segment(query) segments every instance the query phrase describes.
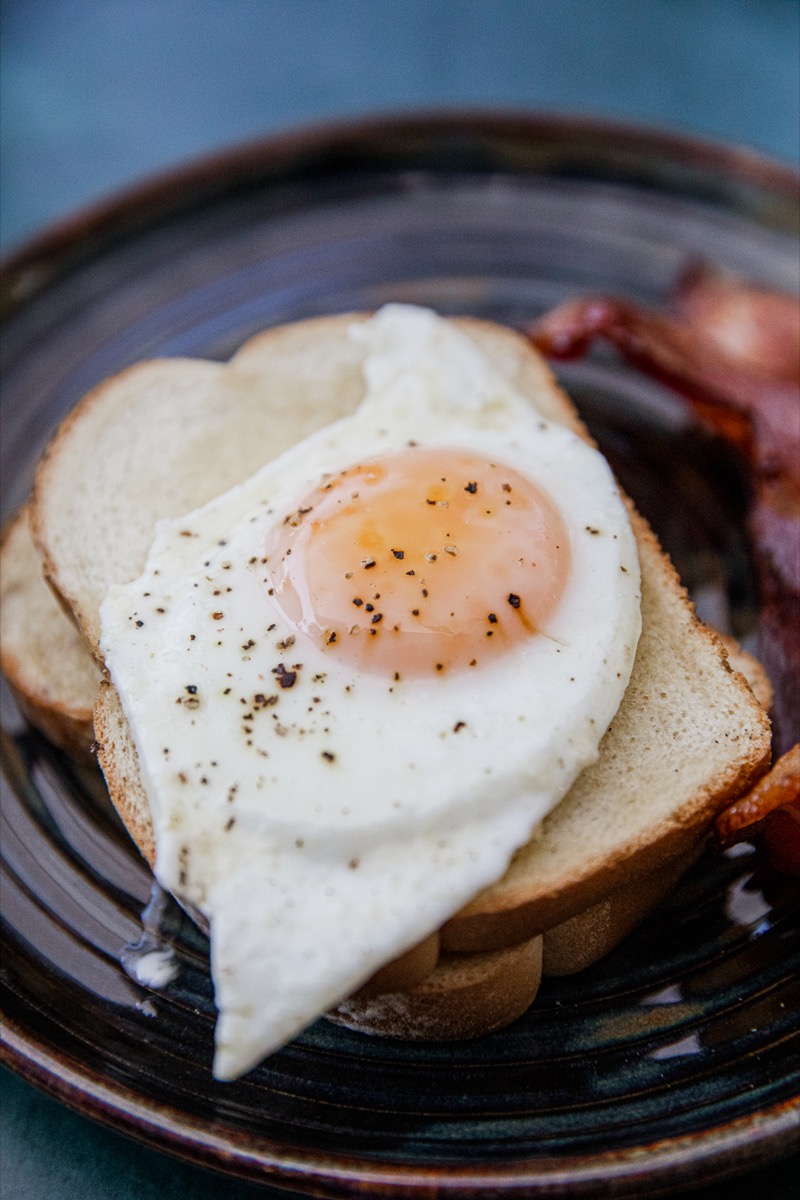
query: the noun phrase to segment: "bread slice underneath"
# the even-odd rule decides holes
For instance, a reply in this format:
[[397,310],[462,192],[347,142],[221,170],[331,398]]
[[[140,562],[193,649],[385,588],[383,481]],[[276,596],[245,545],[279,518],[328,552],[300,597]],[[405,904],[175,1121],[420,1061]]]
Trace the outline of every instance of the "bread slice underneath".
[[409,1040],[437,1041],[469,1039],[506,1026],[526,1011],[537,995],[542,973],[542,937],[536,937],[521,944],[499,950],[460,955],[453,954],[442,957],[434,971],[421,982],[405,990],[372,995],[360,993],[327,1014],[330,1020],[360,1032]]
[[102,675],[76,628],[64,613],[44,579],[40,559],[30,532],[27,505],[6,526],[0,544],[0,666],[12,689],[22,712],[49,740],[80,761],[94,760],[91,751],[94,738],[92,711]]

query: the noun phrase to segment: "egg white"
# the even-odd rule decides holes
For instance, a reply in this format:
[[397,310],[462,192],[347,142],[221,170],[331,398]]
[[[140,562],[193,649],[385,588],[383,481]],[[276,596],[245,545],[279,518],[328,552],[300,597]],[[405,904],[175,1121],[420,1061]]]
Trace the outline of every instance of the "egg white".
[[[351,331],[364,345],[366,396],[357,413],[321,430],[209,505],[176,521],[161,522],[141,580],[111,590],[102,608],[102,650],[133,734],[154,822],[159,882],[204,912],[210,923],[218,1018],[215,1075],[236,1078],[354,990],[378,968],[423,938],[504,871],[511,856],[597,754],[599,741],[618,707],[631,671],[640,629],[638,561],[634,537],[614,479],[602,457],[566,428],[543,419],[464,334],[426,310],[391,305]],[[401,448],[411,440],[421,446],[473,450],[529,476],[553,498],[571,534],[572,572],[564,595],[545,632],[481,671],[396,680],[356,672],[297,633],[267,594],[262,556],[267,530],[292,512],[324,475]],[[294,673],[293,687],[281,687],[278,669]]]

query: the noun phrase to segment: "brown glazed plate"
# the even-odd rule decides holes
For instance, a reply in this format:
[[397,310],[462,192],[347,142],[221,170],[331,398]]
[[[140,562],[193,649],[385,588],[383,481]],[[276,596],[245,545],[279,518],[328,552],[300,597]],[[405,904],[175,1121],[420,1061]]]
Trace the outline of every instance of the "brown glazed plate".
[[[150,876],[110,808],[100,777],[72,765],[24,723],[7,693],[3,694],[2,987],[5,1061],[27,1079],[82,1112],[156,1147],[233,1174],[321,1196],[656,1196],[790,1155],[800,1140],[800,906],[796,884],[768,870],[750,846],[730,856],[708,854],[650,919],[604,962],[574,978],[546,982],[533,1008],[510,1028],[469,1043],[416,1045],[362,1037],[322,1020],[244,1079],[226,1086],[210,1077],[214,1012],[206,940],[174,903],[152,891]],[[95,383],[137,359],[165,354],[226,358],[253,333],[276,322],[402,300],[522,325],[562,299],[594,288],[659,305],[685,262],[698,255],[727,270],[785,289],[797,289],[797,177],[748,152],[636,129],[534,115],[461,113],[403,117],[318,129],[251,145],[150,183],[47,233],[7,262],[3,283],[3,516],[25,499],[34,462],[59,418]],[[558,370],[625,485],[661,535],[704,615],[748,640],[758,604],[742,521],[745,493],[736,465],[722,447],[687,423],[675,399],[604,352]],[[169,949],[177,977],[159,990],[137,983],[137,964],[146,950]]]

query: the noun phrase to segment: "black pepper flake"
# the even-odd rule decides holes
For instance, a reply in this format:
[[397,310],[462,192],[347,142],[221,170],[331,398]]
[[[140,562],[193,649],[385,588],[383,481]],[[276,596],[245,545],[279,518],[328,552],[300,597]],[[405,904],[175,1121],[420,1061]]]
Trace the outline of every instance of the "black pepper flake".
[[242,644],[242,650],[247,650],[255,646],[256,642],[252,639],[249,639],[246,643]]
[[490,612],[487,617],[488,621],[492,624],[499,622],[497,616],[494,612]]
[[404,560],[404,551],[402,550],[392,549],[392,553],[395,558],[399,560]]
[[326,640],[326,644],[334,644],[337,640],[337,635],[335,631],[331,631],[329,635]]
[[374,613],[371,619],[371,624],[375,624],[379,623],[382,619],[383,615],[382,613]]
[[352,602],[356,606],[362,606],[364,603],[363,598],[355,597]]
[[413,569],[406,572],[407,577],[408,576],[413,576],[415,575],[415,571]]
[[368,569],[372,568],[376,566],[376,562],[374,558],[369,557],[361,561],[361,565],[364,569]]
[[420,610],[418,609],[414,609],[412,610],[411,611],[411,615],[415,616],[419,616]]
[[233,827],[235,823],[235,818],[233,816],[229,818],[224,827],[224,831],[226,832],[230,831]]
[[365,606],[365,611],[369,612],[373,612],[374,610],[374,605],[371,603],[367,603]]
[[477,491],[477,482],[469,482],[463,490],[471,494],[475,494]]
[[157,607],[156,610],[157,613],[162,614],[166,611],[163,607]]
[[143,627],[144,623],[142,620],[137,620],[135,623],[136,627],[139,628]]
[[520,598],[517,594],[510,593],[507,599],[512,608],[517,609],[519,608],[521,603]]
[[421,593],[424,598],[428,597],[429,593],[427,588],[421,588]]
[[585,528],[588,533],[594,536],[600,536],[600,530],[596,528],[587,525]]
[[436,663],[436,670],[441,672],[444,668],[444,664],[440,663]]
[[502,486],[502,490],[505,492],[510,493],[512,490],[511,484],[505,483]]
[[462,729],[466,727],[466,721],[460,720],[456,722],[453,728],[453,732],[458,732]]
[[196,685],[187,685],[184,690],[191,695],[196,695],[198,689]]
[[291,671],[287,670],[284,664],[280,663],[278,666],[272,669],[272,673],[277,676],[278,682],[281,687],[285,689],[293,687],[296,681],[297,675],[296,671]]
[[335,761],[335,754],[329,751],[322,751],[321,756],[324,759],[329,762]]
[[435,506],[437,500],[433,499],[427,499],[426,497],[426,504],[430,506]]

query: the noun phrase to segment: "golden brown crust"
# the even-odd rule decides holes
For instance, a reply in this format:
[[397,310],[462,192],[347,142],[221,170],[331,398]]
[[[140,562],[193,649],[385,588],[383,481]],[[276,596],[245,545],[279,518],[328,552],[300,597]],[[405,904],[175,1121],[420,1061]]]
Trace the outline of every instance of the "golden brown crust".
[[771,710],[774,698],[774,688],[764,668],[757,658],[743,648],[734,636],[719,634],[720,640],[725,649],[731,669],[743,677],[761,706],[767,714]]
[[44,580],[30,532],[28,507],[24,506],[7,524],[0,539],[0,665],[23,715],[54,744],[81,763],[94,762],[92,708],[100,676],[79,636],[59,607]]
[[674,888],[680,879],[699,858],[705,845],[703,838],[687,851],[644,877],[624,884],[594,905],[543,934],[543,976],[571,975],[587,968],[612,951]]
[[328,1014],[330,1020],[363,1033],[412,1040],[463,1040],[477,1037],[507,1025],[525,1012],[535,998],[541,980],[542,938],[537,938],[502,950],[475,954],[443,956],[434,972],[415,987],[403,992],[389,993],[366,999],[355,997]]
[[435,970],[440,958],[440,934],[436,931],[422,941],[378,970],[358,991],[355,998],[365,1000],[374,996],[412,988],[425,979]]
[[155,869],[156,853],[154,827],[139,773],[138,756],[116,691],[110,681],[104,679],[100,687],[94,713],[94,718],[97,758],[104,775],[111,800],[137,847],[152,869]]

